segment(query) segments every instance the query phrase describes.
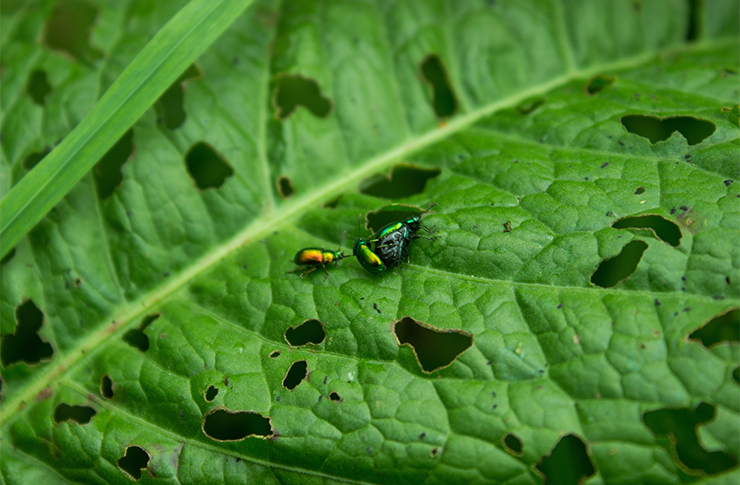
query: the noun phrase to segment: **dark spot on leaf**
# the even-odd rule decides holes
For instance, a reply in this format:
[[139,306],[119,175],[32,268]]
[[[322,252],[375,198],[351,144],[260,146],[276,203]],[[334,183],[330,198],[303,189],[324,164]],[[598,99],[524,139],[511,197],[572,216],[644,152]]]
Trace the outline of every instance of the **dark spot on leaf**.
[[397,164],[391,170],[389,175],[377,174],[370,177],[362,181],[360,185],[360,192],[364,194],[380,198],[389,199],[405,198],[423,192],[428,180],[438,177],[441,172],[441,169],[426,169],[409,164]]
[[545,483],[563,483],[574,484],[581,483],[584,477],[591,477],[595,472],[593,465],[586,451],[585,445],[580,438],[572,434],[562,437],[549,454],[542,459],[535,467],[538,470],[545,476]]
[[[517,112],[522,115],[525,116],[531,113],[541,106],[546,102],[544,98],[535,98],[524,101],[516,107]],[[541,144],[544,140],[539,140]]]
[[419,435],[419,439],[423,440],[426,436],[426,433],[422,433]]
[[457,101],[449,81],[448,75],[443,62],[437,54],[429,54],[422,62],[420,66],[421,75],[424,80],[431,88],[432,106],[438,118],[446,118],[453,115],[457,109]]
[[285,176],[280,176],[277,181],[277,186],[278,192],[281,198],[286,199],[292,196],[294,192],[294,190],[291,179]]
[[511,231],[511,223],[510,221],[506,221],[503,225],[504,229],[503,232],[506,233],[510,233]]
[[437,447],[433,448],[432,449],[430,452],[430,457],[432,457],[433,458],[437,456],[439,452],[439,448],[435,448]]
[[661,302],[656,298],[654,301],[654,305],[656,306],[660,306],[661,304]]
[[653,116],[639,115],[628,115],[621,118],[622,125],[630,132],[649,139],[652,144],[666,140],[671,136],[674,131],[679,131],[686,139],[689,145],[696,145],[714,133],[716,127],[711,121],[689,116],[681,116],[662,118]]
[[100,389],[100,393],[102,397],[109,400],[114,398],[114,394],[113,383],[111,378],[107,375],[103,375],[101,379]]
[[674,207],[673,206],[670,210],[670,214],[675,214],[676,212],[676,208]]
[[184,122],[186,118],[186,113],[183,106],[184,94],[184,86],[187,80],[201,78],[202,74],[199,68],[193,64],[188,67],[180,76],[162,95],[154,105],[158,115],[166,128],[172,130],[181,126]]
[[273,350],[269,355],[269,357],[273,359],[279,357],[281,354],[282,353],[278,350]]
[[380,309],[378,308],[377,303],[373,303],[373,307],[377,312],[377,313],[381,314],[382,313]]
[[92,407],[76,405],[70,406],[65,403],[58,404],[54,411],[54,416],[53,416],[55,423],[60,423],[66,421],[73,421],[81,425],[89,423],[92,417],[96,415],[96,411]]
[[642,215],[644,216],[628,217],[617,221],[611,226],[618,229],[633,228],[639,229],[643,228],[650,229],[653,234],[663,241],[675,247],[679,246],[682,235],[679,226],[673,222],[657,215]]
[[602,261],[594,273],[591,277],[591,282],[598,286],[606,288],[612,287],[629,277],[635,271],[642,256],[648,245],[642,241],[632,241],[625,245],[619,255]]
[[727,179],[729,180],[724,180],[723,182],[725,186],[729,187],[733,182],[733,180]]
[[335,209],[342,198],[344,194],[340,194],[334,198],[324,203],[322,207],[324,208],[331,209]]
[[602,169],[607,167],[609,164],[609,162],[607,162],[603,163],[600,167],[601,169],[602,167]]
[[670,455],[678,458],[686,467],[695,470],[701,470],[708,474],[715,474],[726,470],[736,465],[738,457],[719,451],[707,452],[698,441],[696,429],[697,425],[712,420],[715,414],[715,407],[702,401],[695,409],[684,408],[672,409],[667,408],[643,413],[643,420],[646,426],[656,435],[660,437],[657,441],[663,447],[674,450]]
[[0,265],[4,265],[10,261],[14,256],[15,256],[16,252],[15,246],[8,251],[8,253],[4,255],[0,261]]
[[270,419],[258,413],[249,411],[232,411],[223,408],[219,408],[209,412],[204,416],[203,423],[203,432],[210,438],[217,441],[239,441],[251,436],[270,437],[273,433],[270,422]]
[[132,155],[134,150],[133,135],[133,129],[129,129],[106,153],[96,164],[93,173],[96,184],[98,197],[102,200],[106,199],[112,195],[116,188],[120,186],[123,180],[122,168]]
[[639,195],[645,192],[645,188],[641,186],[637,188],[633,194],[635,195]]
[[89,63],[102,56],[101,52],[89,45],[90,32],[98,12],[97,8],[85,2],[73,0],[66,0],[57,3],[51,16],[47,21],[44,28],[43,41],[50,49],[66,52],[73,57],[84,64]]
[[523,456],[523,447],[520,439],[516,436],[514,434],[508,433],[503,438],[502,442],[505,450],[511,454],[515,456]]
[[276,76],[273,100],[273,105],[276,110],[276,116],[279,120],[283,120],[287,118],[296,110],[298,106],[303,106],[309,110],[313,115],[319,118],[325,118],[331,110],[332,104],[330,100],[322,94],[317,82],[313,79],[303,77],[298,75],[293,75],[284,73]]
[[218,188],[222,186],[226,179],[232,176],[234,172],[230,165],[210,146],[203,142],[199,142],[192,146],[186,155],[186,163],[189,173],[199,189],[203,190],[211,188]]
[[561,303],[557,305],[557,309],[561,309],[563,308],[563,304]]
[[125,455],[117,461],[118,467],[125,473],[130,476],[133,480],[137,481],[141,479],[142,474],[142,470],[147,468],[151,456],[141,447],[134,445],[126,447]]
[[32,365],[48,359],[52,356],[53,350],[51,345],[41,339],[37,333],[43,324],[44,318],[43,312],[36,306],[32,300],[28,300],[15,308],[16,329],[14,334],[2,334],[0,359],[4,368],[21,361]]
[[683,205],[685,206],[681,206],[680,209],[685,212],[686,211],[688,211],[689,210],[687,206]]
[[323,342],[326,336],[324,326],[322,322],[314,319],[310,319],[305,321],[297,326],[288,328],[285,333],[284,337],[288,344],[294,347],[299,347],[309,343],[317,345]]
[[214,400],[217,395],[219,391],[219,389],[212,385],[210,385],[207,389],[204,395],[204,399],[208,402],[212,402]]
[[738,342],[738,335],[740,335],[740,309],[736,308],[729,311],[712,319],[701,327],[690,334],[688,339],[701,341],[705,347],[709,347],[726,342]]
[[336,402],[336,401],[340,401],[341,398],[337,392],[331,392],[329,395],[329,399]]
[[612,85],[616,81],[616,76],[611,75],[611,76],[600,74],[593,77],[586,83],[585,90],[588,95],[593,95]]
[[393,331],[399,345],[408,344],[413,350],[419,364],[425,373],[430,373],[448,366],[460,355],[473,345],[473,336],[461,330],[449,329],[438,329],[409,317],[405,317],[393,323]]
[[130,345],[137,348],[142,352],[146,352],[149,347],[149,339],[145,332],[146,328],[153,322],[160,317],[161,313],[157,313],[146,316],[142,320],[140,326],[136,329],[129,330],[123,337],[123,340]]
[[289,390],[292,390],[299,385],[302,380],[306,378],[307,374],[307,360],[301,360],[293,363],[286,374],[282,383],[283,387]]
[[40,69],[35,69],[30,75],[26,87],[26,91],[32,99],[34,103],[40,106],[44,106],[46,97],[52,90],[47,80],[46,72]]

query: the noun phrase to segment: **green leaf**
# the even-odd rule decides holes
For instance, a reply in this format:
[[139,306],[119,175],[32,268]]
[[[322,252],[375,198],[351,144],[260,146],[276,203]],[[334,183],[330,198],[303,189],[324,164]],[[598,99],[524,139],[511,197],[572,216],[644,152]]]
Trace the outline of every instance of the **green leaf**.
[[[698,483],[735,483],[739,477],[740,359],[737,330],[740,308],[740,129],[737,124],[740,15],[737,2],[623,1],[604,2],[259,1],[231,24],[202,19],[214,31],[177,64],[138,93],[149,99],[122,114],[102,107],[107,98],[167,30],[180,6],[169,2],[129,2],[125,7],[69,1],[2,7],[2,203],[30,207],[35,196],[20,187],[44,184],[62,197],[15,245],[0,264],[1,397],[0,404],[0,474],[4,483],[339,483],[541,483]],[[384,224],[416,215],[434,203],[422,222],[440,238],[412,240],[408,262],[378,275],[369,274],[351,255],[349,238],[366,237]],[[75,145],[89,162],[67,159],[81,173],[101,159],[77,184],[40,175],[85,126],[98,130],[98,140]],[[341,248],[348,257],[300,277],[292,257],[306,247]],[[49,33],[64,13],[84,36],[63,42]],[[103,117],[117,127],[104,135]]]

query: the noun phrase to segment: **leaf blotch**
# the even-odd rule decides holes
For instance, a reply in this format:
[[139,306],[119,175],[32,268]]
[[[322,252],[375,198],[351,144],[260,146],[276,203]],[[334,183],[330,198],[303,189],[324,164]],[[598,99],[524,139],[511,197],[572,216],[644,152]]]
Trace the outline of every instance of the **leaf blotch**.
[[51,93],[52,89],[48,82],[46,72],[37,68],[36,70],[32,71],[28,79],[26,86],[26,93],[30,96],[34,103],[40,106],[44,106],[46,101],[46,96]]
[[156,313],[147,316],[142,319],[140,326],[136,329],[129,330],[123,337],[124,341],[133,347],[137,348],[142,352],[146,352],[149,348],[149,339],[145,332],[146,328],[153,322],[160,317],[160,313]]
[[65,403],[61,403],[55,407],[53,418],[56,423],[61,423],[65,421],[73,421],[81,425],[87,424],[96,415],[96,411],[92,407],[76,405],[70,406]]
[[282,199],[286,199],[291,197],[294,193],[294,188],[292,182],[290,178],[285,176],[278,177],[277,184],[278,193]]
[[100,393],[103,398],[109,400],[113,399],[114,395],[113,383],[111,378],[107,375],[103,375],[101,379],[100,389]]
[[474,336],[461,330],[451,329],[438,329],[409,317],[405,317],[393,323],[393,332],[399,345],[407,344],[412,348],[419,364],[424,373],[431,373],[448,366],[465,351],[472,346]]
[[457,101],[449,80],[446,69],[443,62],[437,54],[430,54],[420,63],[420,70],[422,77],[425,82],[431,89],[431,103],[437,117],[440,118],[446,118],[451,116],[457,111]]
[[316,80],[300,76],[283,73],[276,77],[273,100],[273,105],[276,111],[276,117],[280,120],[284,120],[290,116],[299,106],[303,106],[307,109],[315,116],[319,118],[325,118],[330,113],[332,106],[331,101],[323,95]]
[[293,363],[287,372],[282,383],[283,387],[291,391],[297,387],[307,376],[307,360],[301,360]]
[[204,415],[202,430],[210,438],[217,441],[239,441],[251,436],[268,437],[272,435],[273,431],[270,423],[270,419],[258,413],[249,411],[232,411],[222,408],[218,408]]
[[207,389],[204,395],[204,399],[208,402],[212,402],[215,398],[217,395],[219,391],[219,389],[212,385],[210,385]]
[[503,446],[506,451],[514,456],[523,456],[523,446],[521,440],[513,434],[509,433],[503,437],[502,442]]
[[136,481],[140,480],[142,475],[142,470],[147,468],[151,456],[141,447],[134,445],[126,447],[125,455],[117,461],[118,467],[132,479]]
[[701,327],[690,334],[689,339],[701,341],[704,346],[708,348],[725,342],[739,342],[738,336],[740,333],[740,309],[736,308],[727,312],[712,319]]
[[122,167],[130,158],[134,152],[133,133],[133,129],[129,129],[108,151],[98,162],[95,166],[93,173],[96,184],[98,197],[102,200],[106,199],[112,195],[116,188],[120,186],[123,180]]
[[602,261],[591,277],[591,282],[599,287],[609,288],[628,278],[636,269],[639,262],[648,246],[644,241],[632,241],[624,246],[620,254],[612,258]]
[[713,419],[715,414],[715,407],[703,401],[694,409],[684,408],[672,409],[666,408],[644,413],[643,420],[646,426],[657,436],[662,438],[658,440],[659,444],[674,451],[671,456],[676,457],[688,468],[694,470],[700,470],[708,474],[716,474],[731,468],[737,464],[737,457],[720,451],[707,452],[698,441],[696,428],[699,424],[707,422]]
[[227,179],[233,175],[233,170],[229,164],[209,145],[203,142],[197,142],[188,152],[185,158],[188,171],[199,189],[204,190],[211,188],[218,188],[222,186]]
[[392,168],[389,175],[377,174],[370,177],[361,182],[360,187],[360,192],[364,194],[380,198],[391,199],[406,198],[423,192],[428,180],[438,177],[441,172],[441,169],[427,169],[408,164],[398,164]]
[[317,345],[323,342],[326,336],[324,325],[321,321],[313,319],[305,321],[297,326],[288,328],[285,333],[284,337],[288,344],[294,347],[298,347],[311,344]]
[[562,437],[552,450],[549,455],[545,456],[535,467],[538,470],[545,476],[545,483],[581,483],[583,478],[592,476],[595,472],[594,466],[587,453],[585,445],[579,437],[571,434]]
[[654,116],[642,115],[628,115],[621,118],[621,122],[627,131],[649,139],[652,144],[667,140],[672,135],[674,131],[680,132],[685,138],[689,145],[696,145],[713,134],[716,129],[716,125],[710,121],[690,116],[679,116],[662,118]]
[[186,113],[183,106],[184,94],[186,81],[202,77],[202,73],[197,66],[193,64],[165,91],[155,104],[155,108],[162,122],[167,129],[173,130],[180,127],[186,121]]
[[0,359],[4,368],[21,361],[31,365],[50,358],[53,353],[52,345],[42,340],[37,333],[43,324],[44,318],[43,312],[36,306],[32,300],[28,300],[15,308],[15,318],[17,323],[14,334],[2,334],[1,352]]
[[644,216],[626,217],[615,222],[612,227],[619,229],[633,228],[638,229],[650,229],[653,234],[661,240],[675,247],[679,246],[682,235],[679,226],[673,222],[657,215],[642,215]]
[[43,41],[50,49],[65,52],[84,64],[90,63],[96,59],[102,57],[102,53],[89,44],[89,38],[91,30],[98,12],[97,8],[85,2],[73,0],[65,0],[57,3],[52,14],[47,21],[44,28]]
[[586,83],[585,90],[588,95],[593,95],[598,93],[604,89],[610,87],[616,80],[616,76],[599,74],[593,77]]

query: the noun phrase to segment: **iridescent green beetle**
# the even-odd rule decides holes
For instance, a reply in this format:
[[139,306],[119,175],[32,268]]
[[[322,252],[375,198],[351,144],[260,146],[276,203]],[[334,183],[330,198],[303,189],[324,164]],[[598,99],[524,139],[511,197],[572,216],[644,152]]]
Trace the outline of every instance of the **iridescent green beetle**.
[[300,266],[309,267],[308,269],[304,268],[299,268],[291,272],[305,271],[300,276],[302,277],[322,266],[326,274],[325,280],[329,275],[325,264],[335,263],[335,267],[338,261],[345,258],[344,252],[340,250],[334,251],[328,250],[321,248],[315,248],[311,247],[302,249],[297,252],[294,258],[294,263]]
[[362,237],[360,232],[361,220],[361,214],[358,218],[358,239],[356,239],[353,249],[353,255],[357,257],[358,261],[363,268],[369,272],[375,274],[380,274],[386,270],[386,266],[383,260],[371,249],[370,244],[375,240],[368,241]]

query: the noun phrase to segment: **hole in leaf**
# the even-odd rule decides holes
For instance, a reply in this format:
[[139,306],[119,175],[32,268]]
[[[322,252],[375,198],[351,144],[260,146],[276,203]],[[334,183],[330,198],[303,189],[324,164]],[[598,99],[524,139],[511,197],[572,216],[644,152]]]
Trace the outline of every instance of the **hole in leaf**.
[[639,195],[645,192],[645,188],[641,186],[637,188],[633,194],[635,195]]
[[111,379],[108,375],[104,375],[101,379],[100,392],[102,397],[109,400],[113,398],[114,396],[113,383]]
[[203,432],[210,438],[217,441],[239,441],[251,436],[256,436],[267,437],[273,434],[270,422],[270,419],[258,413],[249,411],[232,411],[222,408],[211,411],[205,415],[203,423]]
[[15,246],[8,251],[8,253],[4,255],[0,261],[0,265],[4,265],[8,262],[15,256],[16,252]]
[[504,447],[506,451],[515,456],[523,456],[523,449],[521,441],[518,437],[513,434],[509,433],[503,437],[503,441]]
[[329,395],[329,399],[336,402],[341,400],[341,399],[338,393],[333,391]]
[[183,106],[184,92],[184,85],[187,80],[200,78],[203,75],[196,65],[192,64],[183,73],[162,95],[155,104],[155,108],[163,123],[166,128],[172,130],[181,126],[184,122],[186,118],[186,113]]
[[36,68],[30,75],[26,87],[27,92],[32,99],[34,103],[41,106],[45,105],[45,98],[52,90],[47,80],[46,72]]
[[696,340],[700,340],[705,347],[710,347],[725,342],[738,342],[738,336],[740,333],[740,309],[736,308],[714,318],[689,335],[689,339]]
[[290,178],[284,176],[278,177],[277,184],[278,192],[281,198],[286,199],[292,196],[294,192],[294,189]]
[[642,256],[648,245],[642,241],[632,241],[624,246],[620,254],[612,258],[602,261],[594,273],[591,277],[591,282],[598,286],[606,288],[612,287],[629,277],[635,271]]
[[367,227],[374,233],[389,224],[405,220],[413,217],[418,216],[424,212],[422,209],[412,206],[396,204],[392,204],[375,211],[367,213]]
[[53,352],[52,346],[48,342],[44,342],[37,333],[43,323],[44,315],[32,300],[28,300],[15,308],[16,327],[15,334],[2,334],[1,353],[0,357],[4,368],[21,361],[31,365],[50,358]]
[[711,420],[715,413],[715,408],[708,403],[702,402],[694,409],[683,408],[675,409],[666,408],[644,413],[643,418],[644,423],[654,434],[667,437],[659,442],[662,446],[674,449],[679,460],[687,467],[694,470],[701,470],[709,474],[715,474],[726,470],[734,466],[737,462],[737,458],[720,451],[707,452],[698,441],[696,430],[697,425]]
[[76,405],[70,406],[65,403],[61,403],[55,407],[53,418],[56,424],[66,421],[73,421],[81,425],[89,423],[92,417],[96,415],[96,411],[92,407]]
[[150,459],[150,455],[145,450],[138,446],[135,445],[126,447],[125,455],[117,461],[119,468],[134,480],[136,481],[141,480],[142,470],[147,468]]
[[644,228],[649,229],[661,240],[675,247],[679,246],[682,235],[679,227],[675,223],[657,215],[647,215],[643,216],[628,217],[615,222],[612,227],[619,229],[632,228],[640,229]]
[[307,374],[307,360],[301,360],[293,363],[286,374],[282,384],[286,389],[291,390],[295,389],[299,385],[302,380],[306,378]]
[[437,447],[433,448],[430,451],[430,457],[435,458],[439,453],[439,448],[435,448]]
[[593,465],[586,451],[585,445],[581,439],[574,435],[566,435],[558,442],[549,455],[545,456],[535,468],[539,470],[545,477],[545,481],[548,485],[575,484],[581,483],[583,478],[592,476],[595,472]]
[[131,156],[133,152],[133,130],[129,129],[108,151],[97,163],[93,172],[97,188],[98,197],[102,200],[106,199],[112,195],[116,188],[120,186],[123,180],[122,167],[128,160]]
[[432,87],[432,105],[437,117],[444,118],[451,116],[457,109],[457,102],[453,91],[450,84],[446,70],[442,61],[437,54],[430,54],[421,63],[420,68],[423,79]]
[[123,340],[130,345],[137,348],[142,352],[146,352],[149,347],[149,341],[148,337],[144,332],[151,323],[160,317],[160,313],[149,315],[143,318],[140,326],[136,329],[129,330],[123,337]]
[[472,346],[473,339],[472,335],[461,330],[441,330],[424,323],[417,321],[410,317],[405,317],[393,323],[393,331],[399,345],[407,344],[411,346],[424,373],[430,373],[448,366],[460,355]]
[[696,145],[714,133],[716,126],[710,121],[689,116],[680,116],[661,118],[655,116],[637,115],[628,115],[621,118],[622,125],[630,132],[649,139],[652,144],[666,140],[671,136],[674,131],[679,131],[686,139],[689,145]]
[[26,156],[23,162],[23,169],[30,170],[38,164],[44,157],[50,153],[50,149],[46,149],[42,151],[33,152]]
[[332,107],[331,102],[327,97],[323,96],[317,82],[313,79],[305,78],[301,76],[282,73],[276,77],[273,104],[276,110],[276,116],[279,120],[283,120],[287,118],[301,105],[308,109],[311,113],[319,118],[325,118],[329,113]]
[[66,52],[78,60],[84,63],[90,62],[102,56],[101,52],[89,45],[89,38],[91,29],[97,15],[98,9],[84,2],[72,0],[66,0],[57,3],[52,14],[45,25],[43,38],[45,43],[49,48]]
[[205,393],[204,398],[207,402],[211,402],[214,400],[217,395],[219,391],[220,390],[212,385],[210,385],[207,389]]
[[323,204],[323,208],[331,209],[335,209],[342,198],[344,194],[341,194],[336,197],[335,198],[330,200]]
[[360,185],[360,192],[364,194],[376,197],[388,199],[395,199],[407,197],[423,192],[428,180],[435,178],[441,173],[441,169],[426,169],[408,164],[398,164],[393,167],[389,175],[377,174],[365,179]]
[[519,104],[516,108],[518,113],[524,116],[528,115],[534,111],[538,108],[546,103],[545,98],[532,98],[534,99],[527,100]]
[[616,81],[616,76],[612,76],[604,75],[600,74],[593,77],[586,83],[585,89],[587,94],[593,95],[601,91],[606,88],[610,87]]
[[291,327],[287,329],[284,336],[289,345],[296,347],[300,347],[309,343],[314,344],[319,344],[324,341],[326,335],[323,323],[318,320],[313,319],[307,320],[295,327]]
[[278,357],[282,354],[281,353],[279,350],[275,350],[269,354],[269,357],[273,359]]
[[216,151],[204,142],[198,142],[190,149],[186,155],[186,164],[189,172],[198,187],[202,190],[210,188],[219,188],[225,181],[229,177],[233,175],[233,170]]

